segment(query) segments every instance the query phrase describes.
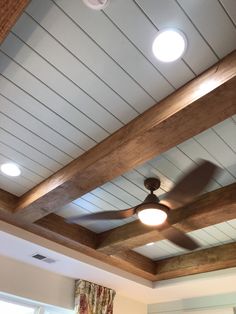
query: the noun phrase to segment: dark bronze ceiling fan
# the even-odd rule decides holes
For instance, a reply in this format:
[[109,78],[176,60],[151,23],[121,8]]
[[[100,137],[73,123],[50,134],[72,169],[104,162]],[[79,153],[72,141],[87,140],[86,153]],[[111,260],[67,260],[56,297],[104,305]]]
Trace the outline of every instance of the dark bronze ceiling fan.
[[80,216],[75,216],[67,219],[68,224],[86,220],[109,220],[122,219],[130,217],[133,215],[137,215],[141,222],[152,227],[156,226],[158,228],[158,226],[164,223],[168,228],[158,230],[160,231],[164,238],[183,248],[190,250],[193,250],[199,247],[198,243],[186,234],[168,224],[168,215],[170,211],[187,204],[191,202],[203,191],[219,169],[216,165],[208,161],[202,161],[199,165],[191,170],[188,174],[183,176],[169,192],[165,194],[164,198],[160,201],[158,197],[154,193],[160,186],[160,180],[157,178],[148,178],[144,181],[144,185],[150,192],[142,203],[132,208],[116,211],[106,211]]

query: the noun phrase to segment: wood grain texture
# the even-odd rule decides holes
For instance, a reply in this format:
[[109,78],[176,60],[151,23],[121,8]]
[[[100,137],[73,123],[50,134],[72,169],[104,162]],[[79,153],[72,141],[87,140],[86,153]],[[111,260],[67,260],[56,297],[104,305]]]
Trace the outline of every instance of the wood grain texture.
[[[65,205],[75,199],[131,169],[141,164],[163,152],[236,113],[236,52],[233,52],[206,72],[148,110],[102,142],[62,169],[21,197],[15,211],[28,222],[33,222]],[[213,81],[216,88],[210,92],[206,87],[211,86]]]
[[[236,218],[236,183],[205,194],[189,205],[170,212],[168,220],[171,225],[184,232],[188,232]],[[133,222],[100,234],[99,244],[98,248],[102,253],[113,254],[118,251],[131,249],[152,242],[163,240],[163,237],[159,231],[155,228],[146,226],[138,221]],[[159,230],[167,228],[169,227],[164,224],[159,228]]]
[[1,0],[0,5],[0,44],[5,38],[20,16],[27,5],[29,4],[30,0]]
[[156,275],[155,280],[163,280],[181,277],[184,276],[202,273],[224,269],[234,267],[236,266],[236,243],[230,243],[223,245],[202,250],[179,256],[166,259],[156,262]]
[[49,214],[51,215],[46,216],[39,220],[36,224],[54,232],[58,232],[59,228],[61,228],[62,232],[67,235],[67,237],[75,240],[82,245],[95,249],[97,245],[97,237],[96,233],[93,232],[81,226],[80,226],[73,224],[66,224],[64,218],[54,214]]
[[11,194],[1,189],[0,190],[0,212],[8,212],[13,213],[13,211],[18,201],[18,197]]
[[155,262],[148,258],[134,251],[130,250],[125,250],[127,251],[118,252],[114,255],[112,255],[113,259],[121,260],[119,261],[122,263],[126,263],[127,265],[131,265],[128,267],[132,267],[134,266],[146,272],[148,270],[149,273],[155,274],[156,272],[156,266]]

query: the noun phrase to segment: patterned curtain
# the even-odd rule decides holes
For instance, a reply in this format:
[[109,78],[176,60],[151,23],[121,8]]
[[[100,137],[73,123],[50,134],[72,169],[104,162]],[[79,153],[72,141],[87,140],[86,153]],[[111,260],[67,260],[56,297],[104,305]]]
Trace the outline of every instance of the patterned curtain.
[[83,280],[77,280],[75,283],[75,302],[76,314],[113,314],[113,300],[115,296],[115,291],[111,289]]

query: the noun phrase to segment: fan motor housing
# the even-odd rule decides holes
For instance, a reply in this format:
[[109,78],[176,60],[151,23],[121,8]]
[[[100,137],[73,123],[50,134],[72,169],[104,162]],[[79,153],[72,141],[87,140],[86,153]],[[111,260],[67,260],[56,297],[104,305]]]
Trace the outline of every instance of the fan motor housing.
[[159,179],[157,178],[147,178],[146,180],[145,178],[144,185],[146,188],[147,189],[151,191],[153,191],[157,190],[160,186],[160,184],[161,184]]

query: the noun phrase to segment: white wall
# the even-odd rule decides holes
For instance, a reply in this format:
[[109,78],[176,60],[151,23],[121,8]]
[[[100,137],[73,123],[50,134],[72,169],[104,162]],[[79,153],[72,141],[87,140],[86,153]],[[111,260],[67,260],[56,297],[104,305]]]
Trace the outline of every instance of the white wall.
[[7,257],[0,256],[0,291],[6,293],[33,300],[42,303],[50,304],[56,306],[71,309],[73,306],[74,280],[61,275],[56,274],[31,265],[14,260]]
[[114,303],[114,314],[147,314],[147,305],[140,302],[135,301],[119,295],[116,295]]
[[[70,278],[57,274],[48,271],[4,256],[0,256],[0,292],[9,294],[32,300],[38,302],[47,304],[68,309],[73,309],[74,280]],[[116,294],[114,305],[114,314],[147,314],[147,305]]]

